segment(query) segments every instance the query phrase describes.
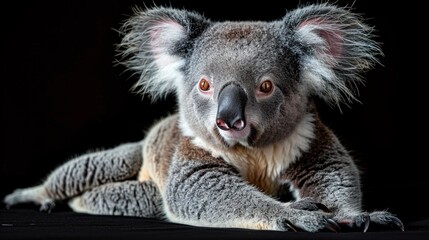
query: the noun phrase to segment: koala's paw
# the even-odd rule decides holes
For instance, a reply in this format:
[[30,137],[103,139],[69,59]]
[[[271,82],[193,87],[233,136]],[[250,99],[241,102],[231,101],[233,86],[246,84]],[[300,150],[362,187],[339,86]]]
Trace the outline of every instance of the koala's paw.
[[311,211],[318,211],[320,210],[326,212],[330,212],[330,211],[325,205],[314,200],[314,199],[310,197],[306,197],[306,198],[301,199],[292,203],[289,205],[291,208],[304,210]]
[[46,192],[43,186],[42,185],[30,188],[18,189],[13,192],[5,197],[3,200],[7,208],[18,204],[29,203],[33,203],[40,206],[40,211],[51,211],[55,205],[53,200],[47,196]]
[[289,231],[295,231],[318,232],[323,232],[327,231],[332,232],[338,232],[340,229],[339,225],[333,220],[330,218],[329,214],[323,213],[323,212],[302,210],[290,209],[291,211],[290,217],[286,219],[282,219],[278,221],[278,225],[280,226],[280,230]]
[[388,212],[382,211],[378,211],[370,213],[363,213],[351,216],[341,217],[336,217],[336,220],[344,231],[361,231],[365,232],[369,230],[368,229],[377,231],[382,229],[389,230],[399,230],[404,231],[404,226],[401,220],[392,214]]

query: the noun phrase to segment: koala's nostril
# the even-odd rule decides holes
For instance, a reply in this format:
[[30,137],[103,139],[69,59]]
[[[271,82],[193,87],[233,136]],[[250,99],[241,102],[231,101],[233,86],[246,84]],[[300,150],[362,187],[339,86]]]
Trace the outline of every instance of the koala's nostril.
[[244,129],[245,125],[245,122],[241,119],[239,119],[233,123],[233,129],[237,130],[241,131],[240,130]]
[[219,117],[216,121],[217,126],[222,130],[226,130],[225,131],[230,129],[230,128],[226,122],[224,120],[220,118]]

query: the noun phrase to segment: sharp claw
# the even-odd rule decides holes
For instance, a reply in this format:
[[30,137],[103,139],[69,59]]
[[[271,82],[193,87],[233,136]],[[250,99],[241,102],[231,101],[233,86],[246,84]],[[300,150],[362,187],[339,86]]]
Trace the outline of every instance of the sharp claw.
[[289,228],[295,232],[299,232],[298,231],[292,224],[291,222],[290,224],[290,222],[286,220],[285,223],[286,227]]
[[368,229],[370,224],[370,216],[368,215],[367,214],[364,218],[364,228],[363,232],[367,232]]
[[338,232],[340,231],[340,227],[334,220],[330,219],[328,219],[327,222],[328,222],[325,227],[329,230],[333,232]]
[[318,208],[319,209],[325,212],[330,212],[329,208],[323,204],[319,203],[316,203],[316,205]]
[[55,206],[55,203],[50,201],[48,201],[44,203],[40,206],[40,211],[45,212],[51,213],[51,212]]
[[404,226],[402,222],[399,218],[392,216],[391,218],[394,225],[398,227],[400,227],[398,228],[402,231],[406,231],[405,230]]

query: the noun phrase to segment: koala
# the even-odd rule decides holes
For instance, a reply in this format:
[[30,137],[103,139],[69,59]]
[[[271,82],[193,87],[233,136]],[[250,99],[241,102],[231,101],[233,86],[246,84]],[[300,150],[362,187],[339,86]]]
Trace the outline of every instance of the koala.
[[356,85],[363,81],[363,73],[379,64],[379,57],[383,55],[380,44],[374,40],[373,28],[364,23],[362,17],[349,8],[327,3],[300,5],[287,12],[283,18],[273,21],[213,21],[196,12],[168,7],[150,7],[143,10],[137,8],[120,30],[124,37],[118,45],[120,62],[139,77],[133,90],[157,100],[173,93],[177,100],[177,110],[155,123],[146,133],[142,141],[125,143],[113,148],[87,153],[71,159],[51,172],[41,185],[17,190],[3,198],[8,207],[22,203],[33,203],[49,211],[60,201],[67,201],[72,210],[80,213],[158,218],[172,222],[197,226],[309,232],[330,231],[366,231],[370,226],[404,231],[404,226],[400,219],[388,211],[363,211],[359,170],[351,155],[332,131],[319,118],[315,103],[316,98],[324,100],[327,104],[337,106],[356,101]]

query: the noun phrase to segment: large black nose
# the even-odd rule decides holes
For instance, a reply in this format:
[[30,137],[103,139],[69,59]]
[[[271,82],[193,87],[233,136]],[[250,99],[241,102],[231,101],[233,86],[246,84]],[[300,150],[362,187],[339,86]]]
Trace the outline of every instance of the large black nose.
[[237,130],[239,131],[245,128],[246,124],[245,115],[245,108],[247,101],[247,96],[243,89],[239,86],[232,83],[227,85],[220,91],[218,99],[218,108],[217,112],[216,123],[219,128],[223,130]]

